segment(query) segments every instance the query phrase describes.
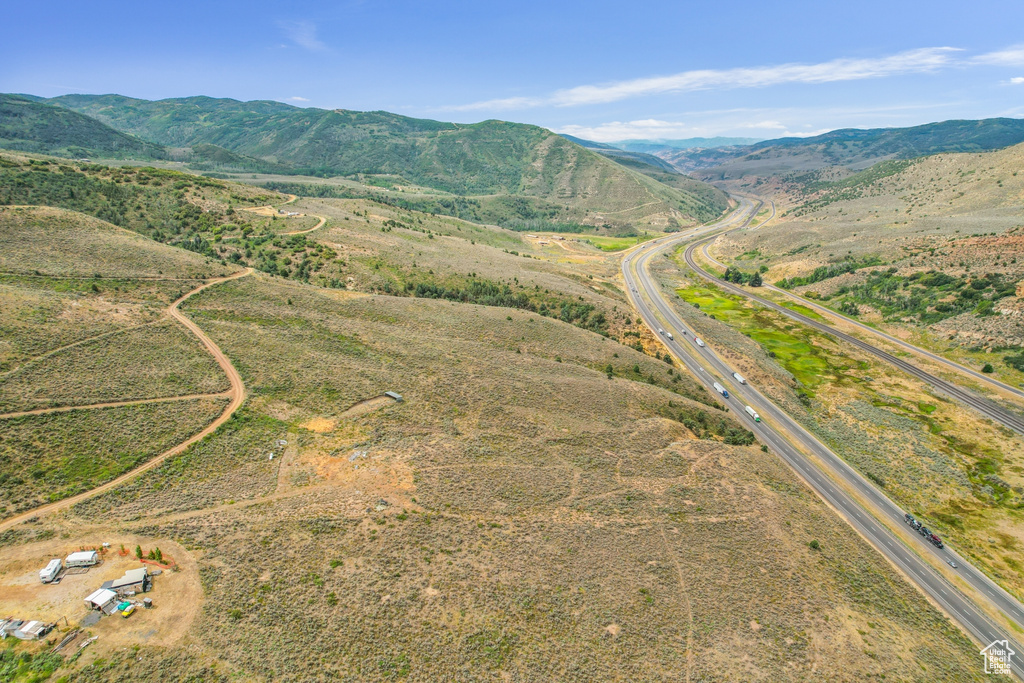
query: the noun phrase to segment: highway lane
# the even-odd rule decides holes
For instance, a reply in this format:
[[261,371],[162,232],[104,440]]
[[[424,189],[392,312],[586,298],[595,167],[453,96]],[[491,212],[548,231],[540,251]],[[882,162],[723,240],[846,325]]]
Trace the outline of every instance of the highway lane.
[[[958,576],[1016,624],[1024,624],[1024,610],[1020,603],[952,551],[936,549],[915,533],[908,534],[912,548],[864,508],[835,481],[841,481],[869,503],[879,516],[890,524],[904,525],[903,511],[823,444],[749,384],[741,385],[732,378],[733,371],[710,347],[700,348],[693,343],[694,333],[672,309],[645,270],[650,259],[679,243],[702,233],[713,232],[757,213],[761,205],[746,200],[730,219],[685,235],[660,239],[632,251],[623,261],[623,272],[631,301],[652,330],[664,329],[675,334],[675,340],[662,335],[662,340],[696,378],[714,393],[713,384],[716,380],[730,391],[731,399],[720,399],[729,406],[736,418],[754,432],[759,439],[787,462],[807,484],[837,511],[927,595],[937,603],[982,645],[1006,637],[1014,644],[1007,630],[997,626],[963,594],[922,558],[921,553],[933,553],[938,560],[953,559],[959,565]],[[806,456],[773,425],[777,425],[826,466],[828,473]],[[762,422],[755,422],[742,408],[749,404],[762,416]],[[1014,672],[1024,680],[1024,668],[1014,662]]]
[[[866,341],[840,331],[834,327],[791,310],[779,304],[750,292],[737,285],[725,281],[708,272],[699,266],[693,256],[693,251],[719,235],[710,235],[689,245],[683,255],[687,264],[702,277],[727,291],[747,298],[790,318],[867,352],[932,386],[935,390],[978,411],[988,418],[1019,433],[1024,435],[1024,418],[953,383],[935,376],[907,361],[877,347]],[[1010,391],[1014,389],[1005,385]]]
[[[1024,390],[1002,382],[994,378],[902,340],[876,328],[870,326],[787,290],[765,283],[762,288],[788,297],[809,308],[822,314],[842,321],[860,330],[874,335],[907,350],[939,363],[989,385],[999,390],[1024,398]],[[701,250],[704,257],[710,262],[725,269],[727,266],[713,257],[708,250],[712,240],[702,243]]]

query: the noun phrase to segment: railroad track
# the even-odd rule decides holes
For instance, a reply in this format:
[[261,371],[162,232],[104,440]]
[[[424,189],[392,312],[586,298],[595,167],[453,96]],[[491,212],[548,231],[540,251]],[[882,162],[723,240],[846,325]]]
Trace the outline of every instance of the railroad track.
[[694,258],[694,250],[721,235],[747,227],[747,223],[741,226],[706,236],[690,244],[684,252],[684,259],[691,269],[706,280],[715,284],[724,290],[747,298],[803,324],[863,350],[933,387],[937,391],[976,410],[988,418],[1020,434],[1024,434],[1024,417],[1011,412],[977,395],[958,385],[940,378],[899,357],[856,337],[838,330],[832,326],[796,312],[724,280],[703,269]]

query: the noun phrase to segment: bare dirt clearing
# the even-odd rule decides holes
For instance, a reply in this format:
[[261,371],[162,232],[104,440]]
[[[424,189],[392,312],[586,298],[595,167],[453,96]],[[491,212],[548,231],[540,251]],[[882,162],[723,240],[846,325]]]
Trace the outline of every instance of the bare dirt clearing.
[[[156,547],[177,563],[180,571],[166,570],[153,579],[153,590],[143,596],[153,599],[154,609],[140,609],[127,620],[117,614],[102,617],[95,625],[87,627],[89,632],[100,637],[86,652],[85,664],[105,654],[136,644],[167,647],[181,642],[202,607],[203,593],[195,560],[178,544],[170,540],[102,532],[77,539],[56,539],[0,549],[0,614],[52,622],[60,621],[59,630],[65,630],[64,617],[73,628],[90,613],[83,600],[105,581],[121,577],[126,570],[143,566],[131,552],[122,557],[118,550],[121,544],[132,551],[138,544],[147,550]],[[99,546],[95,539],[101,539],[111,543],[111,548],[104,555],[102,564],[80,574],[66,574],[58,584],[41,584],[38,571],[52,558],[62,558],[82,547]]]

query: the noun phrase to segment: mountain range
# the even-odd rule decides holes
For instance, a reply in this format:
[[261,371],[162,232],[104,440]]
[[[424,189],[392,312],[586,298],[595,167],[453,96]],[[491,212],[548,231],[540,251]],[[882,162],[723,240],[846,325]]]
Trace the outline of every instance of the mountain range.
[[[523,198],[522,209],[509,212],[507,201],[500,212],[482,213],[483,219],[546,219],[584,223],[639,224],[670,228],[715,218],[728,206],[724,193],[684,176],[666,163],[622,165],[538,126],[491,120],[469,125],[412,118],[381,111],[371,112],[301,108],[275,102],[194,97],[151,101],[115,95],[69,95],[50,99],[6,94],[0,97],[2,106],[25,112],[20,118],[0,121],[0,139],[7,148],[46,153],[119,157],[117,145],[132,149],[133,158],[176,159],[202,170],[268,173],[322,177],[387,175],[389,182],[458,195]],[[69,139],[43,133],[48,130],[67,132]],[[25,127],[29,111],[35,125]]]

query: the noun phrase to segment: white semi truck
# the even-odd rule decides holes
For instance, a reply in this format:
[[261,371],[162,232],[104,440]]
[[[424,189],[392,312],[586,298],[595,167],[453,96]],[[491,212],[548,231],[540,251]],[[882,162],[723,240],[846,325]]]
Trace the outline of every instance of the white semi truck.
[[727,390],[720,384],[716,382],[713,385],[716,391],[722,395],[723,397],[728,398],[729,394]]
[[759,415],[752,407],[748,405],[749,406],[745,406],[745,411],[757,422],[762,421]]

